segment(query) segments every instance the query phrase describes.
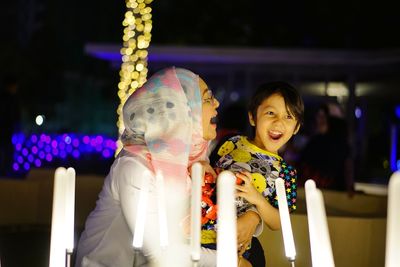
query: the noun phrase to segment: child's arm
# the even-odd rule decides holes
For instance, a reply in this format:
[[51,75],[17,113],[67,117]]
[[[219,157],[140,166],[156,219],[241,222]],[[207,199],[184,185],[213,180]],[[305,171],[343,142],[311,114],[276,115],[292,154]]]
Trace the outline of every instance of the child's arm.
[[251,173],[245,171],[241,173],[236,173],[236,176],[245,182],[241,185],[237,185],[236,188],[238,191],[237,196],[245,198],[245,199],[256,207],[262,219],[267,226],[272,230],[280,230],[280,222],[279,211],[268,202],[256,189],[253,185],[251,181]]

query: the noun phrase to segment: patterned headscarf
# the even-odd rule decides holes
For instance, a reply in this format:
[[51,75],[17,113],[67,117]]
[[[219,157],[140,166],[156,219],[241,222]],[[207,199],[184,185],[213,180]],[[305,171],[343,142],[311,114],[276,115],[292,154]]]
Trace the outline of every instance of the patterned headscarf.
[[155,173],[161,172],[166,180],[186,181],[189,166],[196,161],[207,160],[208,141],[203,139],[202,118],[202,101],[199,84],[199,76],[189,71],[181,68],[169,67],[156,73],[140,88],[135,91],[127,100],[123,108],[123,118],[125,129],[121,139],[124,149],[147,160],[153,166]]

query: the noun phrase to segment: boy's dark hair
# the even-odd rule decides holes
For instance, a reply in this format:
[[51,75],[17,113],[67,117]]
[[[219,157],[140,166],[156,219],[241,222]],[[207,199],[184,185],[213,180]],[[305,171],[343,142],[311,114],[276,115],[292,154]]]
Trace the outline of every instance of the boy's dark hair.
[[303,124],[304,110],[304,104],[302,99],[299,93],[295,87],[286,82],[280,81],[276,81],[272,82],[264,83],[260,85],[252,96],[249,103],[248,108],[248,112],[250,112],[256,121],[257,115],[257,110],[263,101],[272,95],[277,94],[281,95],[284,99],[286,106],[286,108],[289,113],[294,115],[297,121],[297,126]]

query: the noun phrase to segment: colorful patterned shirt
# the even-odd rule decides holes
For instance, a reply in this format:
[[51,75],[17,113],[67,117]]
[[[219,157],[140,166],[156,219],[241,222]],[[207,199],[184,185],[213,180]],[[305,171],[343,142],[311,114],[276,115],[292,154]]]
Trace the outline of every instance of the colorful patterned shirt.
[[[273,207],[278,208],[278,201],[275,186],[275,180],[279,177],[285,180],[285,185],[289,211],[291,212],[296,210],[297,184],[297,173],[295,168],[287,164],[280,156],[261,149],[249,142],[245,136],[237,135],[229,139],[219,148],[218,153],[220,157],[215,167],[224,170],[230,170],[234,172],[245,170],[252,173],[253,180],[253,184],[257,189],[268,201]],[[236,203],[238,216],[253,206],[243,198],[237,198]],[[216,230],[216,220],[211,220],[203,225],[202,229],[207,231]]]

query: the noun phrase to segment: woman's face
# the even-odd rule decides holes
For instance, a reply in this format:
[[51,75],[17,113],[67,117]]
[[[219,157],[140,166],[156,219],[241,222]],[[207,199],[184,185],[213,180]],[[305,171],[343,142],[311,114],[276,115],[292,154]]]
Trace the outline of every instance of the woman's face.
[[199,80],[200,92],[202,100],[202,116],[203,136],[204,140],[212,140],[216,138],[217,132],[216,133],[217,125],[217,114],[218,114],[216,109],[218,108],[219,104],[218,100],[214,98],[212,91],[208,87],[206,83],[200,77]]

